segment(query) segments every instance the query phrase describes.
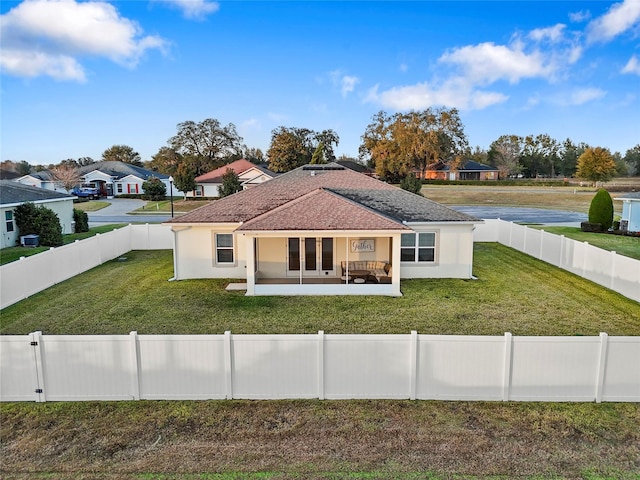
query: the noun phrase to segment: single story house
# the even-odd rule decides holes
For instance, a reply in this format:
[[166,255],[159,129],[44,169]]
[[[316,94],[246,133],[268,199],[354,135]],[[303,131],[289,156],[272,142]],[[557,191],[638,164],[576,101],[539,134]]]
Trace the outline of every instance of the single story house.
[[321,165],[306,165],[285,173],[254,187],[214,201],[189,213],[168,221],[174,236],[174,280],[220,277],[245,280],[247,295],[348,295],[359,294],[401,296],[400,280],[412,278],[472,278],[474,226],[482,221],[335,163]]
[[167,175],[130,164],[118,161],[104,161],[80,167],[79,172],[81,176],[83,184],[88,184],[94,186],[100,190],[102,195],[108,197],[112,197],[127,194],[143,194],[143,183],[152,177],[158,178],[165,184],[167,195],[169,196],[172,190],[174,196],[184,196],[184,193],[178,190],[170,183],[171,178]]
[[240,159],[199,176],[195,178],[196,187],[193,192],[187,192],[187,197],[207,197],[211,198],[219,196],[219,189],[222,185],[224,175],[229,168],[237,174],[244,189],[260,184],[276,176],[275,173],[263,167],[244,159]]
[[640,232],[640,193],[628,193],[621,197],[614,198],[615,200],[619,200],[623,202],[622,208],[623,207],[620,224],[620,230],[631,232]]
[[69,193],[59,183],[55,181],[53,174],[48,170],[44,170],[28,174],[15,179],[13,180],[22,184],[63,193]]
[[14,213],[16,208],[23,203],[30,202],[39,206],[44,206],[54,212],[59,218],[63,234],[73,233],[74,229],[73,218],[73,196],[37,187],[26,185],[10,180],[0,180],[0,206],[2,222],[0,244],[0,248],[16,246],[19,242],[20,233],[15,223]]
[[456,169],[452,169],[445,162],[439,161],[428,166],[425,172],[424,179],[451,180],[498,180],[498,176],[499,170],[495,167],[488,166],[471,160],[468,160]]

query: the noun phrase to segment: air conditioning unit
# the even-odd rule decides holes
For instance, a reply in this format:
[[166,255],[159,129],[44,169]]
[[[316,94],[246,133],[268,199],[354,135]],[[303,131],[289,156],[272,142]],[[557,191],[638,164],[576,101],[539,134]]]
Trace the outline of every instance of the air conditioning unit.
[[20,236],[20,242],[21,246],[28,247],[38,247],[39,245],[39,235],[33,234],[30,235]]

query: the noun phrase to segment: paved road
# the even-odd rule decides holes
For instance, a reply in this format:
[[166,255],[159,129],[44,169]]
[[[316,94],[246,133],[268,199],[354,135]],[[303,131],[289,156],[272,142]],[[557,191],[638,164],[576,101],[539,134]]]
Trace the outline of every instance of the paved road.
[[587,215],[582,213],[566,211],[541,209],[535,208],[511,207],[464,206],[452,206],[453,209],[483,219],[494,219],[499,218],[506,221],[510,221],[526,223],[547,224],[575,224],[577,227],[582,222],[587,220]]
[[162,214],[138,215],[129,215],[128,213],[140,208],[148,202],[136,199],[111,199],[109,206],[94,212],[88,212],[88,217],[90,226],[96,226],[101,224],[124,223],[160,223],[170,219],[170,215]]

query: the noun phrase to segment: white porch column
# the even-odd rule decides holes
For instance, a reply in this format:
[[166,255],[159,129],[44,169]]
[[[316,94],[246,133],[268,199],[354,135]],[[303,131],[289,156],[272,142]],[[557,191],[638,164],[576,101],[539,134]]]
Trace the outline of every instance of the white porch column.
[[255,256],[254,243],[257,238],[251,235],[245,234],[246,263],[246,278],[247,288],[246,295],[251,296],[255,295],[255,272],[256,268],[255,263]]
[[401,262],[401,233],[397,233],[392,235],[391,242],[392,240],[392,250],[391,269],[392,285],[393,295],[397,296],[401,296],[400,284],[401,276],[400,266]]

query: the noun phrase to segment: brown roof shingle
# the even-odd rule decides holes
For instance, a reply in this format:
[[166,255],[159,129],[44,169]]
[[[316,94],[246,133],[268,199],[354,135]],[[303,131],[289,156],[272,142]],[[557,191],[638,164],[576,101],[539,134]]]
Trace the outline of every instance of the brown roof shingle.
[[[260,224],[260,229],[279,229],[288,218],[289,229],[303,220],[298,217],[311,217],[308,210],[313,208],[317,216],[325,221],[322,226],[318,220],[306,222],[315,229],[335,229],[326,227],[337,223],[348,229],[353,229],[361,221],[365,224],[363,211],[375,212],[378,226],[373,228],[384,229],[379,226],[384,224],[391,228],[387,222],[428,222],[432,221],[473,222],[478,220],[473,217],[460,213],[429,200],[333,163],[325,165],[305,165],[254,187],[214,201],[202,207],[168,222],[173,224],[247,222],[319,189],[324,190],[324,194],[316,194],[315,201],[304,202],[307,210],[303,210],[301,205],[292,204],[286,217],[276,212],[271,216],[272,226],[268,228],[266,223],[256,220],[254,227]],[[339,206],[340,210],[349,213],[352,217],[345,216],[338,221],[333,221],[334,209]],[[352,207],[347,208],[345,202],[351,203]]]

